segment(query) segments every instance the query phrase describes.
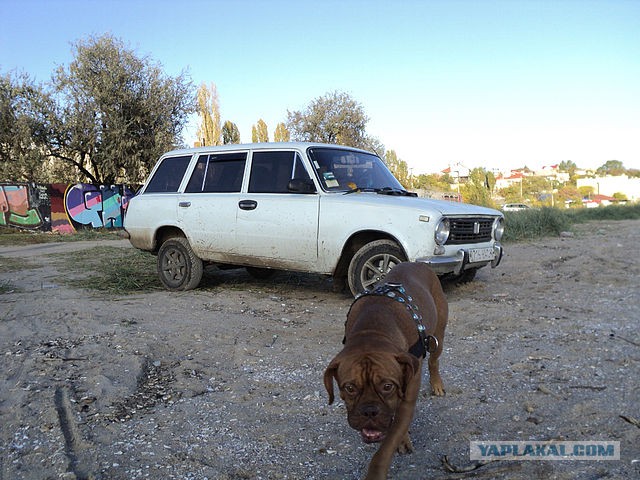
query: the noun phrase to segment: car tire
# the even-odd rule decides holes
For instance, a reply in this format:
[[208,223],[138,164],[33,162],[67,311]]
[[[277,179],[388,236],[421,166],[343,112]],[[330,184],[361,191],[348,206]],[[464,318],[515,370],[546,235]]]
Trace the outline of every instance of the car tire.
[[394,266],[406,260],[405,254],[395,241],[389,240],[377,240],[366,244],[358,250],[351,260],[348,270],[348,282],[350,290],[354,296],[372,290],[385,276]]
[[172,237],[164,242],[161,246],[158,252],[157,267],[159,277],[163,285],[170,290],[178,290],[182,291],[194,289],[199,285],[203,275],[203,263],[201,259],[196,256],[189,244],[188,240],[183,237]]
[[266,280],[270,278],[275,275],[276,271],[277,270],[258,267],[245,267],[248,273],[254,278],[258,280]]

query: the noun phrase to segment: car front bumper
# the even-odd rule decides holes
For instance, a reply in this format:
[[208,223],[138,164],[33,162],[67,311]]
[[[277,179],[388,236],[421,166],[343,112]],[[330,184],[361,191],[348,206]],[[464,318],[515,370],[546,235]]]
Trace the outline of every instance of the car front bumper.
[[494,259],[475,262],[470,261],[470,249],[459,249],[454,256],[449,255],[445,256],[436,256],[416,259],[417,262],[425,263],[431,267],[435,273],[439,275],[450,274],[460,275],[464,270],[475,268],[480,268],[489,265],[493,268],[497,267],[500,263],[504,254],[504,250],[501,244],[497,243],[493,246],[494,254]]

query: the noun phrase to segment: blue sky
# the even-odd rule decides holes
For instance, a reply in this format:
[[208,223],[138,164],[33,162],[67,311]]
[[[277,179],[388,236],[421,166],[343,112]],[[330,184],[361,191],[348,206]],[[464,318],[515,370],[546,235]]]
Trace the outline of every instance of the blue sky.
[[[39,81],[47,81],[56,67],[72,61],[72,42],[109,32],[140,54],[161,63],[167,74],[175,76],[185,69],[195,84],[214,82],[218,88],[222,118],[237,123],[243,141],[251,141],[251,125],[264,118],[271,136],[277,123],[286,120],[287,111],[304,109],[313,99],[335,90],[346,92],[362,104],[369,119],[367,130],[409,164],[415,173],[439,171],[458,162],[467,167],[502,168],[528,166],[532,168],[571,160],[582,167],[597,167],[614,158],[629,168],[640,168],[640,0],[576,1],[465,1],[393,1],[217,0],[213,1],[125,0],[0,0],[0,74],[15,70],[26,72]],[[187,144],[195,140],[196,127],[191,124],[184,133]]]

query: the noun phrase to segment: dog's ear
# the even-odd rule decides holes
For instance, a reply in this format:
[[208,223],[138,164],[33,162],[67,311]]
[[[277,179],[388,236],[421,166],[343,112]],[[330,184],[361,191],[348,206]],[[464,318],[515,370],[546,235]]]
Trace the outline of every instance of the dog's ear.
[[413,377],[417,371],[419,374],[420,364],[418,359],[412,354],[403,352],[403,353],[396,355],[396,359],[401,366],[403,370],[403,381],[402,390],[403,398],[406,391],[407,387]]
[[324,385],[327,392],[329,396],[329,405],[333,404],[334,398],[334,378],[336,378],[337,371],[339,363],[336,356],[331,362],[324,372]]

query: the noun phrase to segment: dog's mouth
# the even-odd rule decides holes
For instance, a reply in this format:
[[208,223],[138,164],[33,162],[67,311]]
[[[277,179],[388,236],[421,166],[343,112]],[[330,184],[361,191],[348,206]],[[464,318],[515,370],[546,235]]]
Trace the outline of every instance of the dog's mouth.
[[364,428],[360,431],[363,443],[374,443],[382,441],[385,437],[384,433],[378,430]]

